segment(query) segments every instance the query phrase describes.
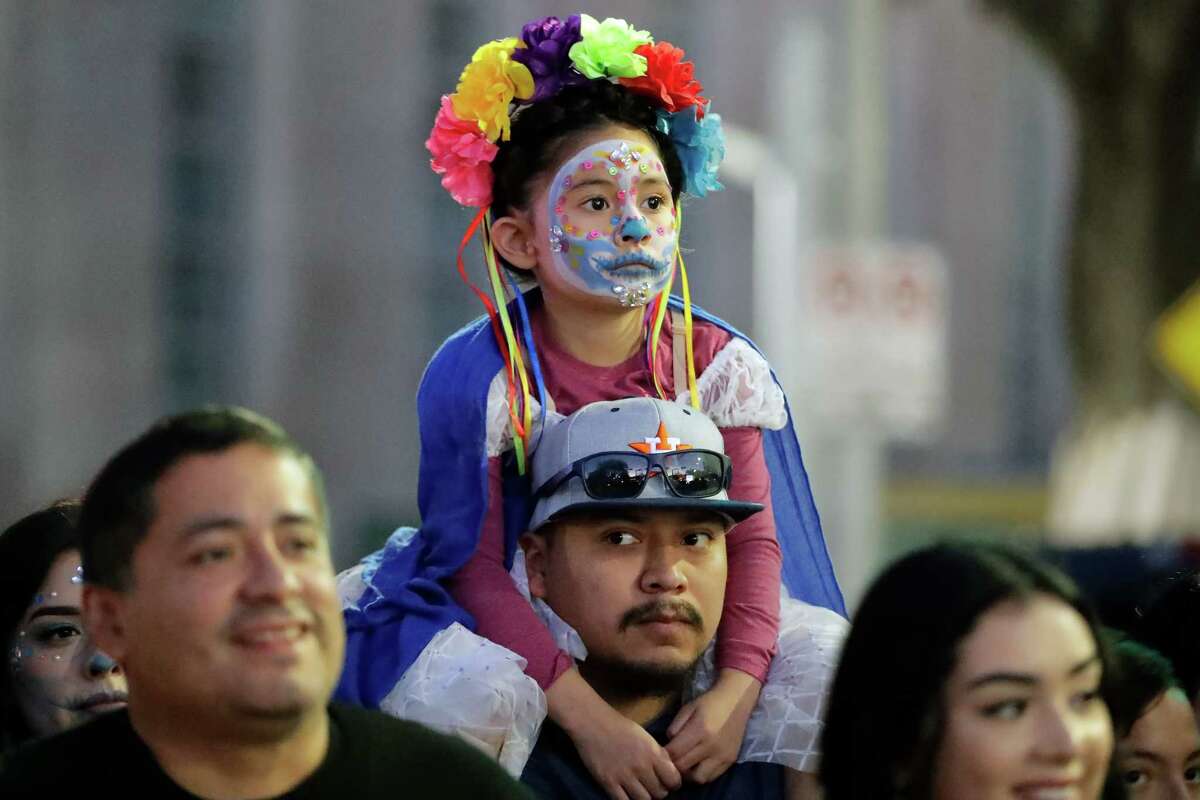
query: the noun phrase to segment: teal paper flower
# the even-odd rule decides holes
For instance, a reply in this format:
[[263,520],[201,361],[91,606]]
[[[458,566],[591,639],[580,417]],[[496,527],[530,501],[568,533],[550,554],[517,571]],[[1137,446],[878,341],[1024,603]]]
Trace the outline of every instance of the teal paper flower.
[[676,149],[682,165],[684,180],[683,191],[693,196],[703,197],[710,191],[717,191],[724,188],[717,178],[718,169],[725,156],[725,143],[719,115],[709,112],[706,107],[703,118],[697,119],[698,106],[692,106],[675,113],[658,110],[658,129],[668,134]]

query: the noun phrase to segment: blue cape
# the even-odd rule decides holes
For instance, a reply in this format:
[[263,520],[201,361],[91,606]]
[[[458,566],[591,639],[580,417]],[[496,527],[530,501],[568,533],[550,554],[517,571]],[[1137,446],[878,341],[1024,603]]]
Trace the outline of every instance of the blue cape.
[[[482,316],[450,337],[431,359],[418,388],[418,420],[421,445],[418,498],[422,522],[419,530],[404,528],[393,534],[383,549],[368,556],[363,562],[366,590],[355,605],[346,609],[347,645],[344,668],[336,694],[337,699],[376,708],[434,636],[455,621],[474,630],[474,619],[451,598],[444,582],[469,560],[476,548],[487,505],[486,407],[490,384],[504,365],[488,319]],[[844,602],[832,568],[789,412],[787,425],[779,431],[764,431],[764,452],[772,486],[771,495],[782,554],[782,579],[792,597],[845,614]],[[510,567],[518,538],[531,516],[527,480],[506,469],[504,491],[506,566]],[[693,306],[693,315],[751,343],[748,338],[725,322]],[[681,308],[681,300],[671,297],[672,307]]]

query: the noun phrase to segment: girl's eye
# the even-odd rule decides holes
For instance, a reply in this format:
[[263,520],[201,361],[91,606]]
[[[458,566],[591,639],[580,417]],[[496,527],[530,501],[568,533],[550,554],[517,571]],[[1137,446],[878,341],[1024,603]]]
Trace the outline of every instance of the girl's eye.
[[1142,785],[1149,779],[1144,771],[1139,769],[1129,769],[1123,771],[1121,774],[1122,781],[1125,785],[1130,787]]
[[623,546],[636,543],[637,539],[632,533],[625,531],[613,531],[606,534],[605,538],[607,542],[614,545]]
[[663,206],[664,202],[663,198],[656,196],[651,196],[646,200],[647,207],[651,210],[658,210]]
[[58,624],[49,626],[39,631],[35,638],[40,644],[49,645],[57,645],[64,644],[77,637],[82,635],[81,629],[77,626],[69,624]]
[[989,705],[983,708],[983,715],[986,717],[1004,720],[1011,720],[1019,718],[1024,712],[1028,705],[1028,701],[1023,699],[1013,699],[999,702]]
[[585,202],[592,211],[602,211],[608,208],[608,203],[606,199],[602,197],[592,197],[585,201]]

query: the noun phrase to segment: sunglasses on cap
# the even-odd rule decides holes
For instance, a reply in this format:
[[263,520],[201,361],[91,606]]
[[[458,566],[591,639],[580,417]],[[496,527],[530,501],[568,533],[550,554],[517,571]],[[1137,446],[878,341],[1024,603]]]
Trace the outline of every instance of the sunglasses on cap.
[[533,493],[535,500],[551,495],[570,478],[578,476],[588,496],[597,500],[615,500],[636,498],[643,492],[650,476],[656,472],[661,474],[670,492],[678,498],[709,498],[728,488],[732,477],[732,461],[721,453],[703,449],[689,449],[662,453],[646,454],[617,451],[597,453],[577,460],[550,478]]

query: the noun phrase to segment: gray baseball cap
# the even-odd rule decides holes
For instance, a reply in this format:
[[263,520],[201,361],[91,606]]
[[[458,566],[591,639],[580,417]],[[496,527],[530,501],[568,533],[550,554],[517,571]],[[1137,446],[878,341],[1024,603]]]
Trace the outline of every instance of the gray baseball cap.
[[[709,418],[695,409],[655,398],[640,397],[588,404],[567,417],[547,426],[532,456],[532,488],[534,493],[582,459],[602,453],[638,453],[653,454],[707,449],[724,455],[723,435]],[[649,477],[640,495],[631,498],[597,499],[588,494],[579,475],[573,475],[550,494],[537,499],[528,530],[536,530],[553,517],[569,510],[594,510],[630,508],[709,510],[725,514],[737,523],[764,508],[760,503],[731,501],[725,488],[708,497],[679,497],[669,489],[661,470],[656,470]]]

